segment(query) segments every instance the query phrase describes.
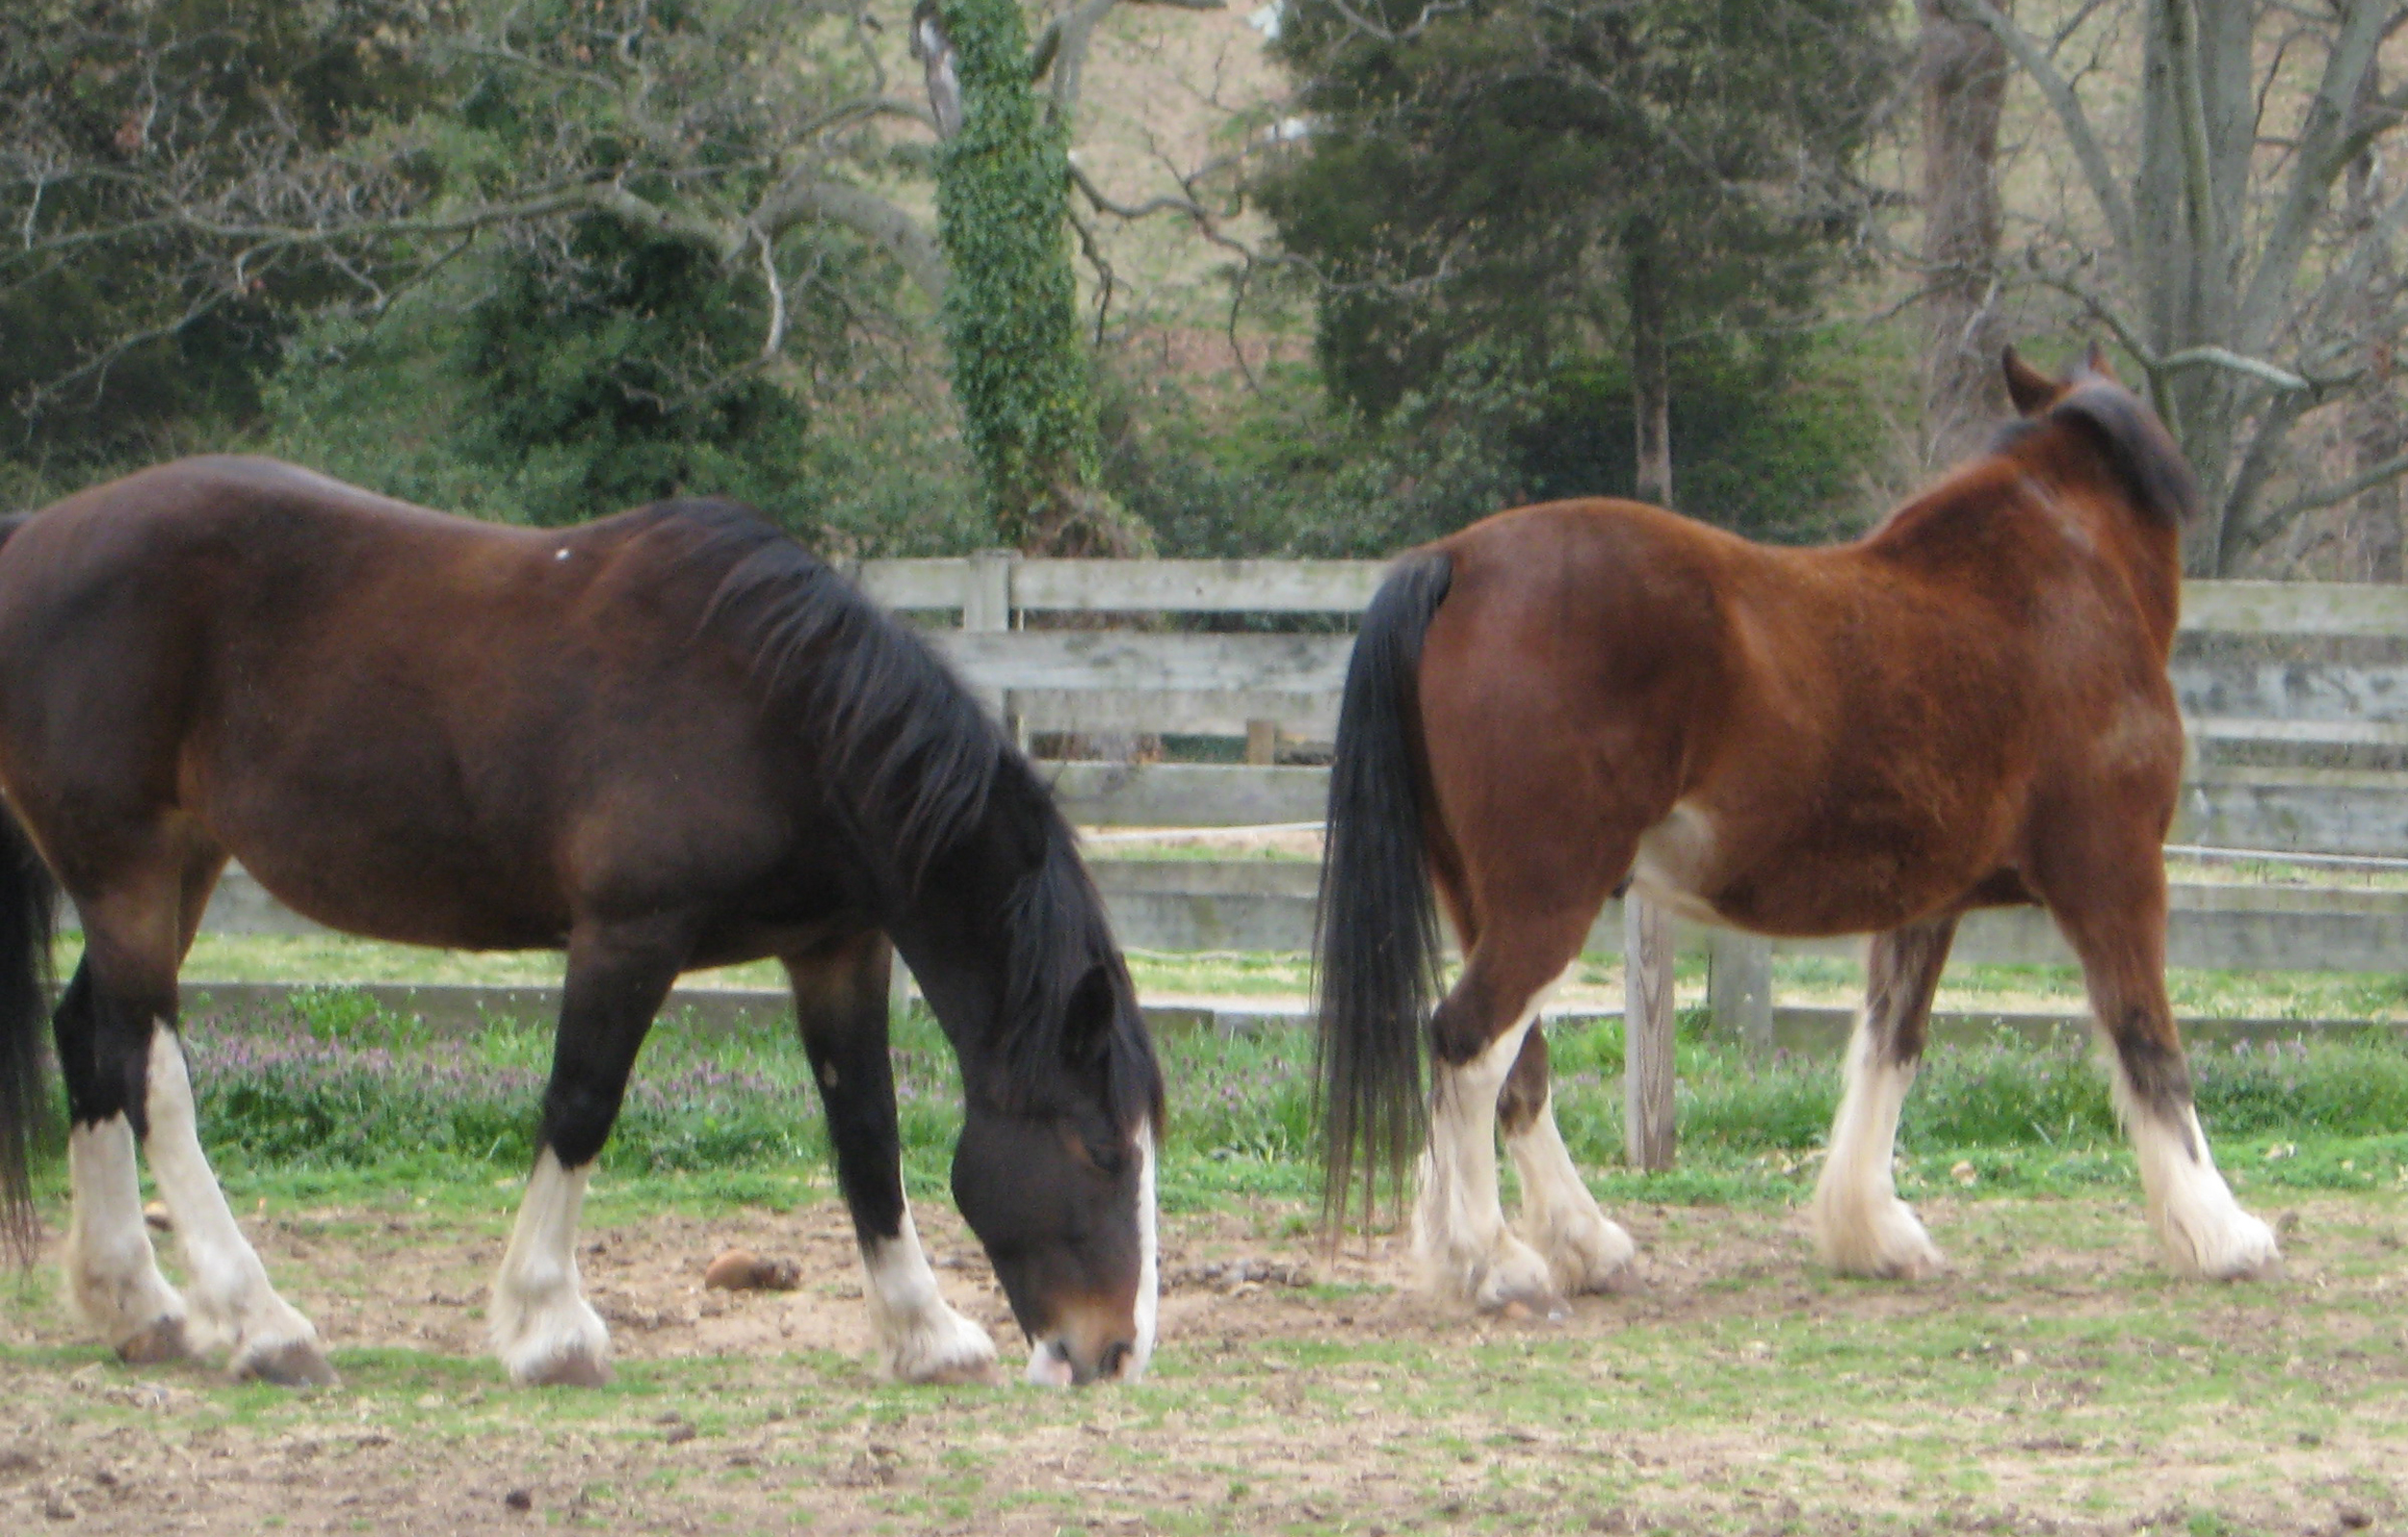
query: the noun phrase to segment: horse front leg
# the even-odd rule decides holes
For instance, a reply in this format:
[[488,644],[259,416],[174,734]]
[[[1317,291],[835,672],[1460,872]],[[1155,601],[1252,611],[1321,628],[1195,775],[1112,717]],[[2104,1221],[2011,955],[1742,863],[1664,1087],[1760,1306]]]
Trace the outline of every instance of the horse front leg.
[[544,1098],[536,1163],[493,1288],[489,1318],[490,1343],[514,1383],[526,1386],[598,1386],[608,1381],[608,1329],[585,1297],[574,1247],[592,1167],[615,1119],[636,1057],[666,995],[691,952],[691,927],[681,917],[656,917],[623,924],[580,924],[571,936],[552,1072]]
[[1544,1258],[1557,1290],[1566,1295],[1627,1290],[1636,1249],[1630,1234],[1604,1214],[1572,1161],[1554,1117],[1547,1046],[1542,1023],[1532,1020],[1498,1101],[1499,1121],[1508,1153],[1514,1161],[1522,1188],[1521,1237]]
[[855,1228],[881,1368],[890,1378],[906,1382],[983,1382],[994,1375],[998,1352],[986,1330],[946,1304],[922,1246],[902,1184],[897,1110],[888,1038],[888,987],[893,952],[884,935],[871,931],[788,959],[799,1029],[825,1109],[840,1185]]
[[1813,1203],[1811,1220],[1818,1251],[1824,1262],[1843,1275],[1886,1279],[1919,1279],[1938,1272],[1945,1263],[1916,1214],[1896,1193],[1893,1172],[1897,1123],[1924,1049],[1929,1009],[1956,927],[1951,916],[1908,925],[1875,936],[1869,950],[1867,1004],[1858,1017],[1848,1051],[1844,1089]]

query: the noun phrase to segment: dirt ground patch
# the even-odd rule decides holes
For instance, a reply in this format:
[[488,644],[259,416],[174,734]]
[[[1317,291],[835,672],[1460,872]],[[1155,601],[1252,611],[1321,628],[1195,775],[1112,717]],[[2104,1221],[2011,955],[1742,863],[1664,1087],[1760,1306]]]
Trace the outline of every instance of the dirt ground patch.
[[[249,1214],[275,1275],[333,1343],[346,1385],[312,1396],[222,1385],[204,1368],[126,1369],[88,1346],[44,1275],[0,1299],[0,1529],[145,1533],[267,1529],[478,1532],[562,1522],[630,1530],[998,1531],[1573,1530],[2408,1532],[2408,1222],[2396,1198],[2316,1198],[2290,1213],[2290,1272],[2283,1282],[2216,1290],[2168,1280],[2149,1251],[2137,1205],[2111,1201],[1933,1203],[1925,1211],[1955,1270],[1914,1288],[1835,1283],[1815,1273],[1793,1213],[1670,1207],[1621,1211],[1642,1245],[1645,1283],[1633,1295],[1584,1300],[1568,1323],[1473,1319],[1422,1299],[1395,1237],[1322,1254],[1293,1209],[1269,1205],[1166,1218],[1162,1354],[1141,1386],[1072,1395],[1024,1387],[904,1390],[875,1382],[851,1235],[834,1200],[705,1216],[598,1207],[581,1258],[592,1297],[614,1329],[619,1381],[604,1392],[513,1392],[481,1351],[483,1295],[506,1219],[500,1190],[490,1212],[329,1207]],[[1008,1316],[982,1256],[949,1211],[929,1201],[919,1214],[952,1300],[1008,1340]],[[702,1267],[729,1243],[799,1263],[794,1292],[706,1292]]]

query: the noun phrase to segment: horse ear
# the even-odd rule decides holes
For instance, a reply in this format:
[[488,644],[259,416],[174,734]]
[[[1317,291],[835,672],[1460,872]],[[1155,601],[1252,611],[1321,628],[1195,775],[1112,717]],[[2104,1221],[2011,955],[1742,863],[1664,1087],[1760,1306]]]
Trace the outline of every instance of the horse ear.
[[2116,381],[2116,377],[2111,368],[2107,352],[2103,344],[2094,340],[2089,345],[2086,351],[2084,367],[2086,371],[2107,380]]
[[1089,968],[1073,988],[1067,1000],[1061,1038],[1065,1061],[1075,1065],[1095,1065],[1106,1059],[1116,1024],[1118,998],[1110,968],[1100,963]]
[[2055,403],[2061,390],[2058,382],[2025,363],[2012,346],[2004,350],[2002,363],[2009,397],[2019,414],[2028,417],[2036,415]]

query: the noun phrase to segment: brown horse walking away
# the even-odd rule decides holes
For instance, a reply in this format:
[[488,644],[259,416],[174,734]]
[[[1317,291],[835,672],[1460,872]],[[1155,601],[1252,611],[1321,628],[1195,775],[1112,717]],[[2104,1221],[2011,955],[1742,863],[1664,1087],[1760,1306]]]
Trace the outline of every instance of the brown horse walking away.
[[[1435,1288],[1488,1309],[1616,1286],[1635,1251],[1584,1187],[1556,1131],[1538,1013],[1609,896],[1630,886],[1688,917],[1778,936],[1872,933],[1868,993],[1812,1213],[1819,1251],[1842,1273],[1915,1277],[1937,1267],[1939,1255],[1891,1181],[1896,1120],[1923,1050],[1929,1003],[1960,916],[1983,905],[2044,903],[2081,960],[2157,1232],[2178,1269],[2213,1278],[2259,1276],[2278,1263],[2274,1236],[2230,1195],[2202,1136],[2162,977],[2167,904],[2160,849],[2177,799],[2184,738],[2166,670],[2179,599],[2178,537],[2197,488],[2166,430],[2096,354],[2063,383],[2005,358],[2020,424],[1858,542],[1819,550],[1767,549],[1644,505],[1566,502],[1505,512],[1402,558],[1367,614],[1346,685],[1333,775],[1318,962],[1330,1208],[1341,1215],[1358,1169],[1367,1200],[1382,1164],[1397,1178],[1427,1132],[1414,1211],[1415,1244]],[[1424,1113],[1420,1028],[1439,980],[1433,887],[1460,940],[1465,965],[1427,1024],[1433,1081]],[[1525,1194],[1518,1236],[1499,1206],[1494,1134],[1500,1122]]]
[[[176,971],[229,855],[290,906],[339,930],[458,949],[565,949],[565,991],[534,1173],[493,1292],[492,1342],[516,1381],[592,1382],[603,1376],[607,1330],[582,1295],[573,1247],[584,1189],[655,1012],[680,971],[772,955],[786,964],[860,1245],[883,1365],[906,1380],[985,1375],[996,1356],[984,1330],[945,1305],[903,1200],[886,1026],[889,942],[907,958],[960,1059],[967,1106],[953,1186],[1032,1342],[1031,1376],[1057,1382],[1135,1375],[1152,1349],[1156,1294],[1153,1160],[1163,1087],[1125,968],[1049,791],[926,645],[779,533],[728,504],[664,503],[565,532],[496,528],[408,507],[269,460],[202,457],[134,475],[0,527],[0,1217],[28,1237],[27,1133],[48,1092],[39,1048],[52,874],[82,911],[86,951],[51,1022],[70,1109],[68,1292],[91,1324],[128,1360],[226,1346],[235,1374],[301,1382],[330,1375],[313,1326],[275,1294],[203,1159],[176,1022]],[[138,1142],[185,1245],[189,1282],[181,1295],[158,1272],[137,1193]]]

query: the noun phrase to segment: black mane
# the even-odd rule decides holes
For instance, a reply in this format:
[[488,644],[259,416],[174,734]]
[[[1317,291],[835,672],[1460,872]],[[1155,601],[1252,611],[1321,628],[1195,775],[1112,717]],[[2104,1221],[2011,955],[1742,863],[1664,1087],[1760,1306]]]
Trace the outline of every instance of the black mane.
[[[1131,984],[1094,888],[1078,857],[1074,833],[1032,767],[927,642],[794,540],[739,504],[689,500],[646,509],[689,538],[680,560],[719,580],[700,623],[723,628],[746,650],[769,704],[807,723],[824,760],[830,808],[847,825],[889,912],[919,901],[930,869],[995,819],[1007,819],[1037,862],[1018,882],[1004,913],[1006,974],[994,1046],[1014,1108],[1060,1109],[1062,1078],[1080,1029],[1100,1029],[1107,1110],[1120,1132],[1150,1115],[1159,1127],[1162,1084]],[[1109,1020],[1091,1020],[1076,1006],[1090,976],[1105,988]]]
[[2132,392],[2110,378],[2077,374],[2081,381],[2038,417],[2009,421],[1994,435],[1987,452],[2002,455],[2051,428],[2062,426],[2081,433],[2099,450],[2135,506],[2147,515],[2178,529],[2187,526],[2200,509],[2201,494],[2195,474],[2155,413]]

